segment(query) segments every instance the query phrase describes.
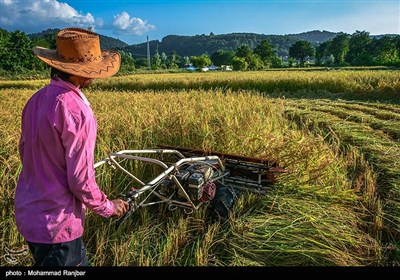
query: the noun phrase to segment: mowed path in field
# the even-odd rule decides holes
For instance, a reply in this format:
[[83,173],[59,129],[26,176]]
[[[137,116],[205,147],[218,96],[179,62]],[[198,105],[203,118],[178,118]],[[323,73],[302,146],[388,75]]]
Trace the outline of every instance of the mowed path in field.
[[[302,127],[307,127],[313,131],[320,130],[326,133],[326,140],[339,145],[344,149],[348,147],[356,147],[373,167],[376,177],[376,195],[381,201],[383,210],[381,216],[382,222],[381,226],[385,233],[383,238],[390,243],[396,243],[400,230],[400,106],[395,104],[388,104],[369,102],[334,100],[315,100],[304,99],[300,100],[287,100],[288,107],[285,113],[287,117]],[[399,247],[392,252],[396,256]]]
[[285,112],[288,117],[300,125],[312,125],[322,130],[331,131],[330,138],[338,139],[340,143],[357,147],[366,156],[367,160],[375,166],[376,170],[379,174],[378,179],[380,193],[386,198],[400,201],[397,192],[399,191],[400,179],[400,105],[361,102],[322,100],[308,100],[304,99],[295,101],[287,100],[288,107]]

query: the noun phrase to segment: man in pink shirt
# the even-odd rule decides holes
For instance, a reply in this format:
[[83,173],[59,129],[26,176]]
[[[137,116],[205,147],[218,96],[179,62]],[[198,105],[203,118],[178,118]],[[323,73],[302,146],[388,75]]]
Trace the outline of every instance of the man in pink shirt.
[[93,78],[102,78],[111,76],[118,72],[120,65],[120,56],[118,52],[110,51],[101,51],[99,37],[96,33],[77,28],[67,28],[58,33],[56,38],[57,50],[52,50],[36,47],[32,50],[42,61],[51,66],[51,81],[49,85],[41,89],[30,98],[22,112],[22,130],[19,147],[22,169],[17,185],[15,199],[15,217],[18,230],[28,243],[36,265],[53,266],[67,266],[88,265],[85,248],[82,239],[86,208],[106,218],[113,216],[119,217],[127,211],[128,203],[120,199],[110,201],[96,184],[94,166],[94,152],[97,129],[97,123],[89,102],[80,89],[89,86]]

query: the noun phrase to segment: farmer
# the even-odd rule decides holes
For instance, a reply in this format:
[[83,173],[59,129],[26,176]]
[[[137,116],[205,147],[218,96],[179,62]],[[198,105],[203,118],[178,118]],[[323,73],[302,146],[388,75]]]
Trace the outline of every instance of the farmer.
[[86,207],[97,214],[107,218],[112,216],[119,217],[127,211],[128,203],[120,199],[109,200],[96,184],[94,166],[94,150],[96,138],[97,124],[89,103],[81,89],[89,86],[94,78],[105,78],[117,73],[120,66],[120,56],[118,52],[110,51],[101,51],[99,37],[96,33],[77,28],[68,28],[60,31],[56,38],[56,51],[40,47],[33,48],[34,54],[51,67],[51,80],[50,84],[36,92],[27,103],[22,113],[22,130],[19,147],[22,169],[17,185],[15,197],[15,215],[18,231],[26,240],[35,261],[35,265],[44,266],[88,266],[85,247],[82,239]]

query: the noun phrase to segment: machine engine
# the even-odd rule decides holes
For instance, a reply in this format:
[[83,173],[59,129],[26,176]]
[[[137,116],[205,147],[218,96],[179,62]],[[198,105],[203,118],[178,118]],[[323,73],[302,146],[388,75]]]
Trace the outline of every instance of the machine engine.
[[171,197],[177,199],[187,199],[187,195],[194,203],[203,202],[208,202],[214,198],[216,190],[216,178],[220,177],[222,171],[215,165],[211,162],[203,161],[205,162],[197,162],[184,164],[175,175],[177,182],[170,178],[166,178],[160,185],[158,192],[161,195],[165,197]]

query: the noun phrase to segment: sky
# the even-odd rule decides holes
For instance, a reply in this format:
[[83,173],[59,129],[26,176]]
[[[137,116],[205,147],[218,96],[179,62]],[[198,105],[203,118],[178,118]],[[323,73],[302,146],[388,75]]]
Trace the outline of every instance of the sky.
[[368,31],[371,35],[386,34],[400,34],[400,0],[296,0],[208,0],[166,1],[106,0],[0,0],[0,27],[8,31],[20,30],[29,34],[52,28],[79,27],[87,28],[92,27],[94,31],[100,34],[117,38],[129,44],[136,44],[146,42],[147,35],[152,40],[159,40],[168,35],[197,35],[214,33],[214,35],[242,32],[246,32],[269,35],[278,35],[293,34],[316,30],[336,32],[343,32],[351,34],[357,31]]

